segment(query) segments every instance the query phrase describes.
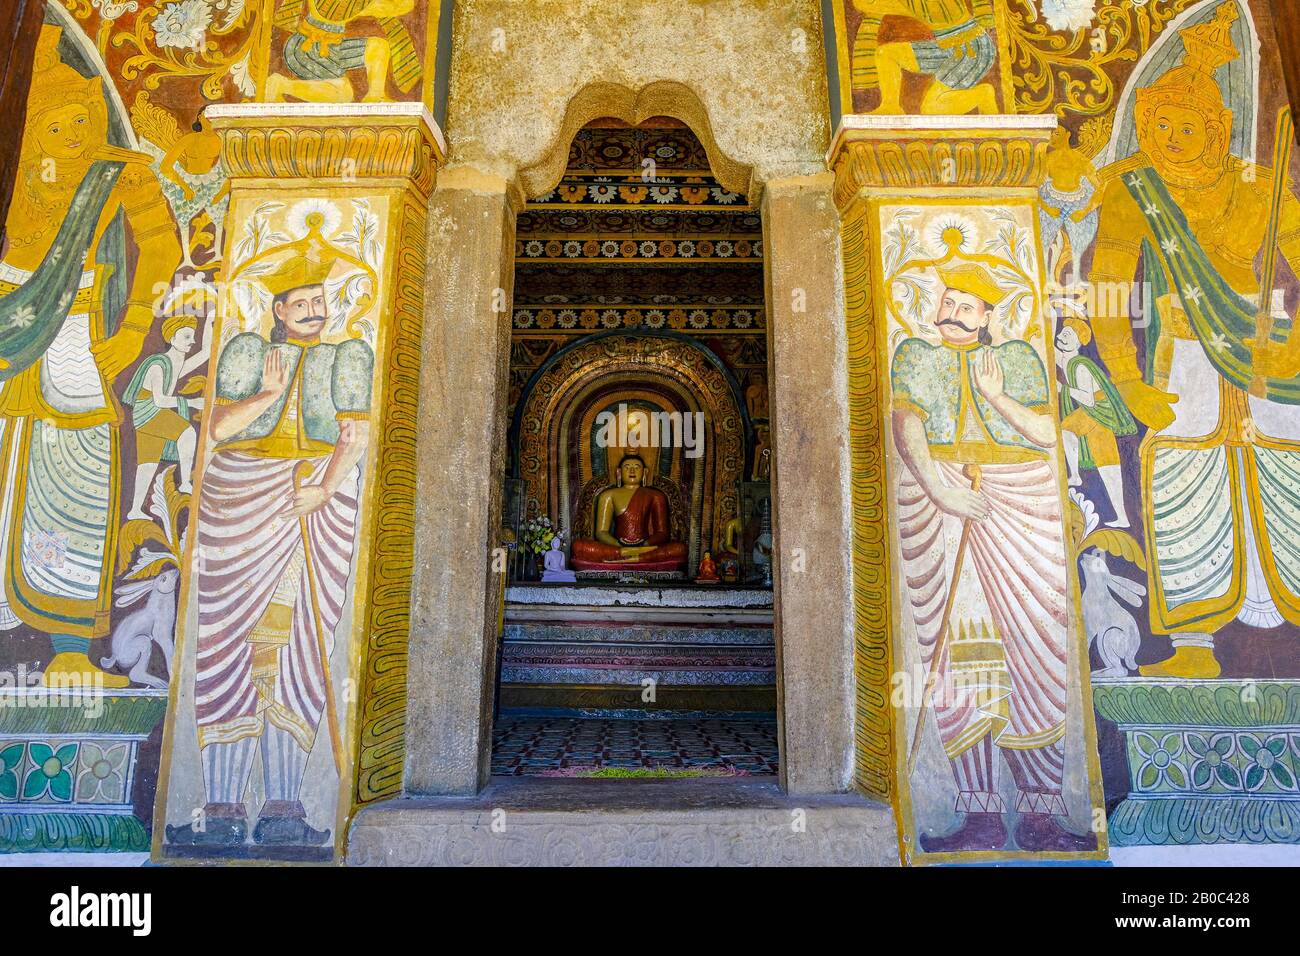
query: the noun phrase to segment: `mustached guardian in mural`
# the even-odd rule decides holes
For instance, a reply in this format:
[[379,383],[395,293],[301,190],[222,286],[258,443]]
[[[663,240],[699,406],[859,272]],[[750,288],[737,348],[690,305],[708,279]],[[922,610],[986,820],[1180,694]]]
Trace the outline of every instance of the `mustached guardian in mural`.
[[265,796],[252,837],[260,845],[321,845],[330,841],[330,831],[311,826],[299,794],[323,714],[327,717],[336,766],[343,762],[327,661],[346,600],[358,515],[358,465],[368,440],[373,351],[360,337],[336,344],[320,339],[328,320],[325,281],[336,261],[328,252],[314,259],[308,254],[291,256],[262,282],[271,294],[274,323],[269,339],[252,331],[238,334],[221,350],[210,430],[216,449],[206,467],[198,516],[198,619],[195,696],[205,795],[204,826],[168,826],[169,843],[238,846],[246,841],[245,800],[255,752],[260,740]]
[[1074,835],[1057,822],[1068,814],[1063,794],[1067,689],[1067,570],[1056,476],[1049,460],[1056,443],[1047,374],[1040,356],[1027,341],[1011,339],[993,345],[990,328],[995,307],[1007,294],[984,266],[966,263],[937,268],[943,290],[935,323],[941,343],[911,337],[899,343],[891,368],[894,442],[904,465],[898,491],[898,523],[910,604],[924,663],[932,678],[927,690],[958,790],[955,809],[965,817],[952,834],[920,836],[921,848],[930,853],[1003,848],[1009,836],[1002,815],[1008,810],[998,788],[999,751],[1010,765],[1016,787],[1017,843],[1021,850],[1085,850],[1095,846],[1093,838]]

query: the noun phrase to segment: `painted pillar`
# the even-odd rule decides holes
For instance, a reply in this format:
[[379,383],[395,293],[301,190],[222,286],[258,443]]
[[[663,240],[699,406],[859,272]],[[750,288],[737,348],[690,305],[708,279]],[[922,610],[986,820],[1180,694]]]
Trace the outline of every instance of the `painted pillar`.
[[323,861],[340,859],[348,822],[358,807],[401,792],[406,744],[406,688],[416,469],[416,409],[422,381],[439,373],[421,366],[428,202],[446,146],[423,104],[273,104],[210,106],[232,188],[214,348],[205,390],[194,507],[184,559],[175,672],[166,724],[154,832],[154,858],[173,860],[277,859]]
[[423,363],[432,373],[421,380],[418,481],[421,495],[416,505],[416,561],[413,583],[410,706],[406,791],[412,794],[472,794],[486,785],[489,774],[497,640],[506,565],[492,554],[503,542],[499,538],[506,451],[506,418],[515,217],[523,202],[522,194],[503,178],[465,165],[443,172],[431,208],[429,236],[430,261]]
[[[769,264],[767,294],[770,319],[769,379],[774,451],[773,466],[774,543],[780,559],[774,562],[782,775],[785,788],[790,794],[839,792],[852,788],[852,647],[846,638],[851,630],[849,468],[846,409],[842,398],[846,381],[842,288],[839,276],[837,218],[832,196],[833,176],[827,174],[771,180],[764,185],[762,204],[765,247]],[[820,490],[814,497],[803,491],[813,486]]]
[[[904,863],[970,859],[1103,857],[1106,845],[1087,663],[1069,533],[1050,318],[1046,310],[1035,200],[1054,118],[1031,116],[914,117],[845,115],[831,150],[846,288],[857,694],[856,785],[895,805]],[[942,313],[950,299],[973,310],[952,316]],[[980,334],[937,323],[953,316]],[[985,365],[1001,368],[1001,395]]]

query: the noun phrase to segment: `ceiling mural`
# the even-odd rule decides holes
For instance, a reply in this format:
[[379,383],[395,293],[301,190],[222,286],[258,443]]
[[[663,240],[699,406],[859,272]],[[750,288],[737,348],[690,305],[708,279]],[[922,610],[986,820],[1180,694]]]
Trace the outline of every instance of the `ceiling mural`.
[[545,238],[549,236],[572,238],[601,238],[609,234],[662,237],[749,238],[752,242],[761,238],[761,221],[757,212],[728,210],[693,211],[568,209],[549,210],[536,208],[532,203],[518,216],[516,231],[520,238]]
[[539,208],[655,208],[691,210],[696,208],[725,209],[730,208],[745,209],[750,208],[744,196],[727,190],[711,177],[702,175],[678,175],[663,171],[653,172],[649,171],[618,175],[577,171],[569,169],[555,188],[529,204]]
[[518,261],[539,260],[565,260],[577,262],[642,262],[672,260],[679,262],[698,262],[711,260],[759,262],[762,256],[762,240],[699,237],[688,239],[596,239],[545,239],[539,238],[516,241],[516,257]]
[[705,150],[697,137],[684,125],[676,124],[666,128],[609,128],[587,127],[577,133],[570,147],[568,166],[570,170],[641,172],[649,161],[661,172],[709,174],[709,162]]
[[646,263],[635,269],[622,264],[543,262],[521,261],[516,264],[515,302],[536,302],[550,296],[565,296],[569,302],[591,299],[610,303],[640,301],[656,303],[663,297],[687,298],[699,300],[712,296],[748,303],[763,300],[763,267],[761,262],[733,262],[717,261],[704,265],[685,265],[678,263]]

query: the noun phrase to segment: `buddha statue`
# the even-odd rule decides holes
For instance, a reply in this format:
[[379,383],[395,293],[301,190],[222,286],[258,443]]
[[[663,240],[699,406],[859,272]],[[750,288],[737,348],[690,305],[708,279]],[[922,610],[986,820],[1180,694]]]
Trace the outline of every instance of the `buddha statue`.
[[688,557],[685,543],[670,540],[669,501],[664,492],[645,485],[646,465],[641,455],[627,454],[620,460],[617,470],[617,484],[600,492],[594,503],[593,538],[576,538],[571,547],[572,566],[578,570],[605,570],[631,565],[640,570],[671,571],[680,569]]

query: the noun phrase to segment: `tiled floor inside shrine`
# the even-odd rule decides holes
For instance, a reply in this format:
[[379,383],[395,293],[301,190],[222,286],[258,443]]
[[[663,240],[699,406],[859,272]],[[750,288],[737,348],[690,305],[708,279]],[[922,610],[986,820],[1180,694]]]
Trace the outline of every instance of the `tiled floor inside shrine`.
[[644,719],[559,716],[522,716],[505,713],[498,719],[494,731],[492,774],[499,776],[575,776],[622,771],[683,771],[712,775],[769,776],[777,774],[778,758],[776,718],[751,715]]

